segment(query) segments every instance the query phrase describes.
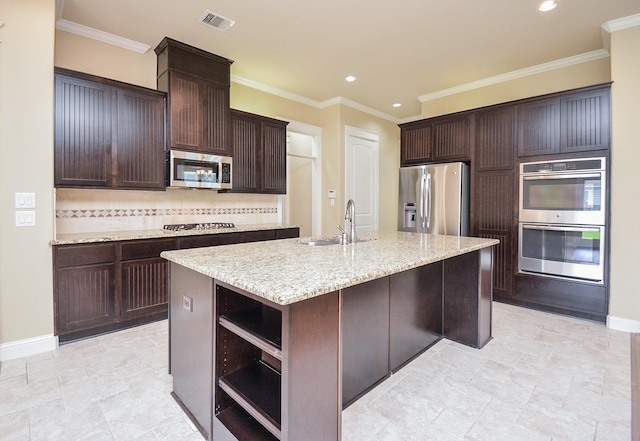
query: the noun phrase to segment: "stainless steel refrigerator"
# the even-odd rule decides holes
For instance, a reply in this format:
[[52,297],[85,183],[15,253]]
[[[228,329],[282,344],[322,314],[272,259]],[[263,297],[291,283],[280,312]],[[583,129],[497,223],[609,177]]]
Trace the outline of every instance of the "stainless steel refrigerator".
[[423,233],[465,236],[469,236],[469,183],[470,175],[469,168],[465,163],[457,162],[455,163],[437,164],[406,167],[401,167],[399,175],[398,226],[399,231],[419,232]]

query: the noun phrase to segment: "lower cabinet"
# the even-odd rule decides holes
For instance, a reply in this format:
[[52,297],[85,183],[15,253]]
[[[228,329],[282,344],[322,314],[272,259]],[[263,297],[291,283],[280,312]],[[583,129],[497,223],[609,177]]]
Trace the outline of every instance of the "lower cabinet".
[[55,333],[62,343],[167,318],[168,304],[168,262],[159,255],[163,251],[294,237],[299,235],[299,228],[226,233],[162,239],[148,239],[72,245],[53,246],[54,284],[54,319]]
[[64,336],[69,335],[80,337],[85,329],[106,330],[105,327],[116,320],[115,298],[114,294],[116,271],[116,245],[111,243],[88,246],[84,245],[70,246],[62,248],[55,247],[54,251],[55,317],[56,334],[64,341]]

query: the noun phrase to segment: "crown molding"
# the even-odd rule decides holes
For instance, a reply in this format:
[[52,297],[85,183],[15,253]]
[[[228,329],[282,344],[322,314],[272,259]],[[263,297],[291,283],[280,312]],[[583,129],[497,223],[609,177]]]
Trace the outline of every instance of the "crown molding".
[[56,29],[68,32],[102,42],[116,46],[139,53],[144,54],[150,49],[149,45],[144,44],[102,31],[63,19],[59,19],[56,24]]
[[640,26],[640,14],[633,15],[613,20],[607,22],[601,26],[603,30],[609,33],[617,31],[636,26]]
[[604,58],[609,57],[608,51],[602,49],[549,62],[495,76],[445,89],[419,96],[418,99],[422,103],[443,97],[493,85],[525,77],[550,71]]
[[267,85],[235,75],[231,75],[231,81],[245,86],[258,90],[316,108],[323,109],[338,104],[353,108],[380,118],[396,123],[400,123],[401,119],[342,97],[336,97],[323,101],[318,101],[296,94],[276,88]]

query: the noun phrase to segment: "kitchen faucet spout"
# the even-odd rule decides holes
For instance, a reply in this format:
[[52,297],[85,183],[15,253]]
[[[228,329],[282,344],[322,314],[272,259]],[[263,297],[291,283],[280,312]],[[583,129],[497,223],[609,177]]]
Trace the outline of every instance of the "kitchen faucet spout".
[[357,240],[356,235],[355,211],[355,204],[353,199],[349,199],[346,209],[345,216],[345,221],[350,221],[350,233],[348,237],[348,243],[356,243]]

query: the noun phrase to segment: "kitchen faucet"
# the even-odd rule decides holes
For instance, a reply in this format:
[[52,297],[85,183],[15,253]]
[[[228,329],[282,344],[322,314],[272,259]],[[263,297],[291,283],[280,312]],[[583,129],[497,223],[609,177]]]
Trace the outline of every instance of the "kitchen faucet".
[[[348,237],[348,243],[356,243],[357,239],[356,238],[356,234],[355,211],[355,204],[353,199],[349,199],[346,209],[345,216],[345,221],[350,221],[350,233]],[[345,227],[346,229],[346,224]]]

